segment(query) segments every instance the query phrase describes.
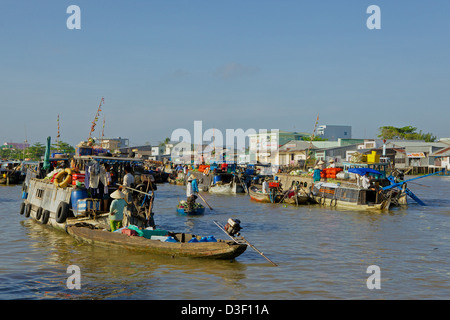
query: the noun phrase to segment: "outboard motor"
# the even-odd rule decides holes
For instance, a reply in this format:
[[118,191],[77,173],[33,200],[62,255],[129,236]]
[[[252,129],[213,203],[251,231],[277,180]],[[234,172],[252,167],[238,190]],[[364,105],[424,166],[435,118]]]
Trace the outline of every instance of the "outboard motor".
[[236,219],[233,219],[229,218],[224,228],[227,233],[231,236],[234,237],[235,235],[238,236],[240,235],[239,231],[243,228],[240,225],[240,220]]

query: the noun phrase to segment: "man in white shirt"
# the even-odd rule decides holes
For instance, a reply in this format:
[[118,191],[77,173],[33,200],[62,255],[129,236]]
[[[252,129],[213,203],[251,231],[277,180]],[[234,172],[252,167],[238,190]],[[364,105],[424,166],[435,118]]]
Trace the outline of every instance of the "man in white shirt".
[[124,168],[126,174],[125,175],[123,181],[123,185],[127,187],[132,187],[132,186],[135,182],[134,176],[131,173],[131,168],[130,166],[126,166],[125,169]]
[[336,166],[336,165],[333,159],[329,160],[329,162],[330,163],[328,167],[329,168],[335,168]]
[[[131,222],[131,210],[130,206],[132,205],[132,191],[126,188],[121,189],[125,195],[125,199],[128,205],[127,204],[127,209],[124,215],[123,226],[128,226]],[[132,171],[131,166],[127,165],[124,169],[125,173],[126,173],[123,179],[123,186],[126,187],[133,187],[135,181],[134,177],[131,173]]]
[[367,172],[365,175],[361,177],[361,184],[362,188],[367,189],[369,189],[370,186],[370,182],[369,175]]
[[267,180],[264,180],[263,184],[262,182],[262,191],[263,193],[268,194],[269,192],[269,185]]

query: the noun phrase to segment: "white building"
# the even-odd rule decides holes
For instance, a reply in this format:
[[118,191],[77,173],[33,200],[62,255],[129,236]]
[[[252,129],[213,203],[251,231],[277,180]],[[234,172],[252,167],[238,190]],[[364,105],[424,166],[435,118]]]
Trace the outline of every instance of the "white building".
[[279,147],[283,145],[292,140],[301,140],[305,136],[309,136],[306,133],[290,132],[275,130],[269,130],[266,132],[262,132],[255,134],[250,134],[249,136],[250,162],[255,164],[258,160],[261,163],[270,163],[274,159],[278,159],[277,155]]
[[351,134],[352,128],[351,126],[333,125],[319,125],[317,131],[317,136],[324,139],[328,139],[330,141],[337,141],[339,138],[344,139],[351,139],[352,133]]

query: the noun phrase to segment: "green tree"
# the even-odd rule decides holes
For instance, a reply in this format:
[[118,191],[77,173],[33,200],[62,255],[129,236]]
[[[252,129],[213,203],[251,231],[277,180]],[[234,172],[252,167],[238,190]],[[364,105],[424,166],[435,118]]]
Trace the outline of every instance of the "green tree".
[[170,142],[170,138],[168,137],[166,137],[164,141],[159,144],[159,146],[164,146]]
[[[328,141],[328,139],[319,137],[320,136],[314,136],[313,141]],[[303,136],[302,139],[304,141],[311,141],[311,136]]]
[[417,128],[410,126],[401,127],[387,126],[383,126],[379,128],[379,133],[378,137],[384,139],[388,139],[411,140],[423,140],[427,142],[432,142],[436,141],[437,137],[430,133],[423,133],[422,131],[416,132]]
[[30,158],[34,160],[40,160],[43,155],[45,154],[46,146],[39,142],[37,142],[25,150],[25,157]]
[[73,154],[75,153],[75,149],[69,144],[65,142],[61,141],[51,145],[51,151],[52,151],[65,154]]

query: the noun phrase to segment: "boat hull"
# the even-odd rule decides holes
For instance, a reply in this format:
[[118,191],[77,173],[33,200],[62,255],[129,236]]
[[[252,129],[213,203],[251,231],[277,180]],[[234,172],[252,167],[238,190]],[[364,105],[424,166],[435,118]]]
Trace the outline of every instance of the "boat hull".
[[243,253],[247,249],[247,244],[240,244],[230,241],[219,240],[216,242],[200,242],[190,243],[188,242],[193,236],[189,234],[178,233],[173,235],[173,237],[182,241],[176,242],[163,242],[159,240],[151,240],[146,238],[134,236],[129,236],[116,232],[110,232],[97,229],[92,229],[87,227],[73,226],[69,226],[66,231],[72,236],[79,241],[91,244],[100,245],[110,247],[116,247],[131,250],[144,252],[157,255],[164,255],[172,257],[206,258],[213,259],[234,259]]
[[233,183],[227,183],[225,184],[216,184],[209,186],[208,190],[210,193],[219,194],[229,194],[244,193],[244,189],[241,184]]
[[281,198],[279,195],[275,195],[273,201],[271,201],[271,195],[269,194],[260,192],[255,186],[252,186],[248,189],[249,193],[250,199],[254,201],[268,203],[273,203],[278,202],[282,199]]
[[178,214],[183,215],[203,215],[205,212],[205,207],[202,207],[196,208],[190,211],[185,210],[185,208],[181,208],[177,207],[176,210]]
[[[286,197],[283,201],[286,203],[291,204],[305,204],[309,202],[310,198],[309,196],[305,195],[298,195],[290,198]],[[297,200],[296,198],[297,196]]]

